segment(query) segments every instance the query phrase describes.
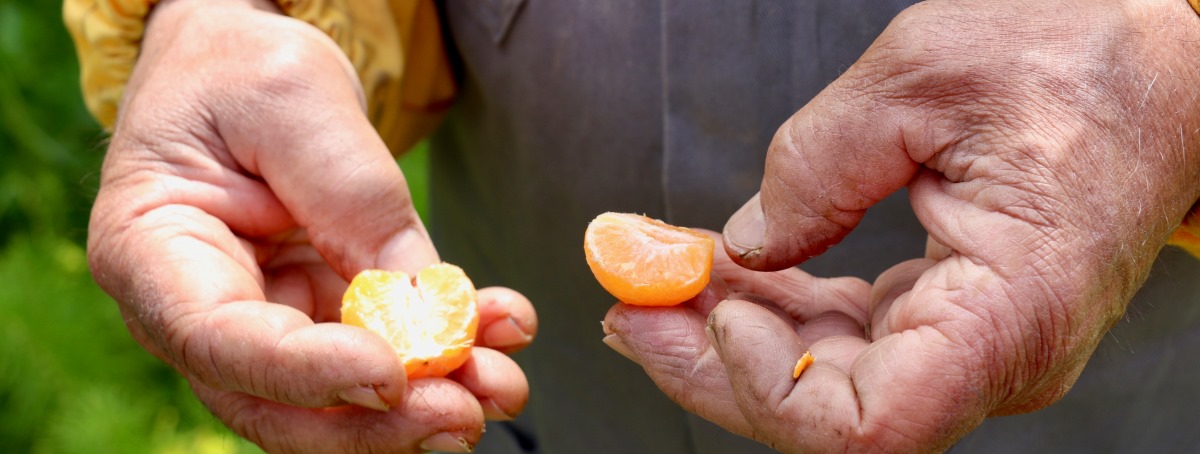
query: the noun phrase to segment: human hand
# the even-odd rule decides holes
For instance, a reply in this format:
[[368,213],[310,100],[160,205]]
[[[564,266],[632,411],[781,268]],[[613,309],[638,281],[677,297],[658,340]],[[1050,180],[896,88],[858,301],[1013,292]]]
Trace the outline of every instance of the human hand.
[[271,3],[234,0],[208,2],[164,1],[155,8],[108,152],[89,230],[89,259],[95,280],[118,301],[130,332],[141,345],[184,375],[211,411],[236,432],[272,452],[409,452],[427,449],[463,452],[479,440],[485,419],[507,419],[522,411],[529,388],[521,369],[503,353],[527,346],[537,328],[531,302],[512,290],[491,287],[478,292],[482,314],[477,345],[466,364],[445,379],[408,380],[393,350],[382,338],[363,329],[335,323],[347,279],[366,268],[414,271],[439,259],[411,203],[405,179],[365,114],[361,89],[353,68],[333,42],[313,27],[278,14]]
[[[871,205],[907,185],[914,210],[932,238],[927,257],[895,265],[868,288],[851,280],[817,280],[793,270],[729,280],[732,291],[758,293],[766,298],[734,295],[716,304],[700,301],[664,312],[617,306],[608,315],[609,343],[621,345],[682,406],[729,429],[787,451],[918,451],[944,449],[987,417],[1033,411],[1053,403],[1069,390],[1104,333],[1120,318],[1166,238],[1200,195],[1198,93],[1200,18],[1182,1],[959,2],[931,0],[914,6],[898,17],[856,64],[781,127],[770,148],[762,190],[725,226],[725,250],[742,265],[759,270],[785,269],[819,253],[845,236]],[[796,381],[790,370],[804,350],[812,350],[817,362]],[[706,327],[712,334],[711,346],[702,336]]]

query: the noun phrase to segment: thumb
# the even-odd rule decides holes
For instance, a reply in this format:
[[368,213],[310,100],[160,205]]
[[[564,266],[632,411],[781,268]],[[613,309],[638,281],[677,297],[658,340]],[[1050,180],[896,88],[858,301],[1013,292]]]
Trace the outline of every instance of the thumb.
[[755,270],[778,270],[793,266],[819,254],[840,240],[860,222],[866,209],[902,187],[912,178],[918,167],[905,150],[902,124],[905,120],[869,91],[861,89],[865,81],[854,68],[822,92],[778,129],[768,149],[764,176],[760,191],[730,218],[724,229],[725,249],[734,262]]
[[361,88],[351,66],[333,45],[309,45],[297,50],[298,56],[267,65],[266,76],[247,97],[257,97],[259,102],[241,102],[230,112],[246,120],[220,125],[233,154],[247,170],[260,174],[300,226],[306,229],[315,248],[337,272],[347,279],[365,268],[401,270],[411,273],[438,260],[438,255],[415,209],[402,172],[363,111]]

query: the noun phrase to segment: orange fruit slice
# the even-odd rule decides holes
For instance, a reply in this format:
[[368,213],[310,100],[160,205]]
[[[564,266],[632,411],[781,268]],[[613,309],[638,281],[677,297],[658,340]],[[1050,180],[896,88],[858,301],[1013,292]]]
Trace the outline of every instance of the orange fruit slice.
[[797,362],[794,367],[793,372],[793,379],[798,379],[803,372],[811,365],[812,365],[815,360],[810,351],[806,351]]
[[709,282],[714,250],[714,240],[705,234],[689,229],[675,226],[641,215],[609,212],[597,216],[589,225],[585,233],[584,248],[587,261],[593,273],[603,288],[626,304],[650,306],[665,306],[679,304],[699,294]]
[[420,269],[414,281],[406,273],[397,271],[367,270],[361,272],[352,280],[343,297],[341,313],[343,323],[368,329],[384,337],[395,350],[405,368],[409,378],[444,376],[460,366],[467,360],[474,342],[480,316],[474,286],[461,269],[453,265],[442,263]]

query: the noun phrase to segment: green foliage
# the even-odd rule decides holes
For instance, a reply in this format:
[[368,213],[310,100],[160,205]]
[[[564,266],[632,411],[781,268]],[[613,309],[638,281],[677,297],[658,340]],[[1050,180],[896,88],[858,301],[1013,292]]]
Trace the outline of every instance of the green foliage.
[[423,221],[427,223],[429,218],[428,193],[428,168],[429,154],[428,143],[422,142],[406,153],[398,161],[406,178],[415,208]]
[[84,108],[78,86],[78,69],[72,44],[61,23],[59,3],[46,0],[31,2],[0,0],[0,149],[5,153],[0,169],[0,246],[21,231],[55,232],[79,241],[84,237],[87,214],[96,172],[102,157],[103,135]]
[[190,452],[197,443],[221,447],[216,452],[252,451],[252,446],[237,440],[200,406],[177,373],[147,354],[129,337],[115,304],[96,287],[87,273],[83,249],[69,239],[39,235],[13,238],[0,257],[0,327],[0,452]]
[[[115,303],[91,282],[84,251],[88,215],[95,192],[107,137],[84,109],[78,86],[78,69],[73,46],[62,24],[59,0],[0,0],[0,452],[64,453],[123,452],[196,453],[257,452],[257,448],[231,434],[194,398],[186,382],[173,370],[145,352],[129,337]],[[425,212],[425,149],[407,155],[403,162],[419,210]]]

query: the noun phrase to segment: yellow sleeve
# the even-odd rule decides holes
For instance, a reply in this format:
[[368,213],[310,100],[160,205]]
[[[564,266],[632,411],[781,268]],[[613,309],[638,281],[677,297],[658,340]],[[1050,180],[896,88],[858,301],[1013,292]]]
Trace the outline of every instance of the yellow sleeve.
[[[406,151],[435,127],[454,96],[456,89],[442,40],[440,25],[432,0],[278,0],[279,7],[288,15],[316,26],[335,41],[354,65],[362,82],[368,105],[368,117],[393,152]],[[75,42],[81,68],[81,84],[87,108],[106,129],[111,129],[127,82],[137,57],[147,15],[157,0],[64,0],[64,20]]]
[[[1200,258],[1200,201],[1190,211],[1168,240],[1168,244],[1179,247],[1185,250],[1195,257]],[[1190,4],[1196,13],[1200,15],[1200,0],[1188,0]]]
[[1200,204],[1196,204],[1184,219],[1180,226],[1179,225],[1168,240],[1168,244],[1182,248],[1194,256],[1200,258]]
[[433,130],[450,104],[456,89],[442,39],[442,33],[436,9],[431,0],[278,0],[278,4],[286,14],[314,25],[335,40],[356,68],[367,100],[369,118],[394,154],[406,151]]
[[128,79],[138,53],[138,47],[143,31],[143,21],[156,0],[65,0],[63,10],[64,20],[75,44],[81,71],[81,83],[87,107],[94,117],[107,129],[111,128],[116,118],[116,110],[122,96],[123,88]]

